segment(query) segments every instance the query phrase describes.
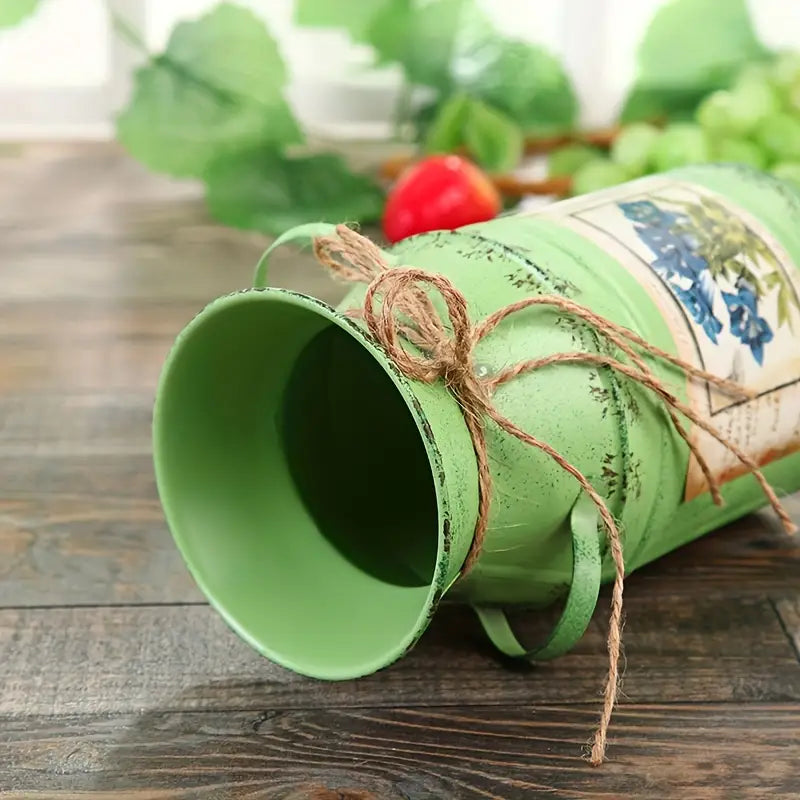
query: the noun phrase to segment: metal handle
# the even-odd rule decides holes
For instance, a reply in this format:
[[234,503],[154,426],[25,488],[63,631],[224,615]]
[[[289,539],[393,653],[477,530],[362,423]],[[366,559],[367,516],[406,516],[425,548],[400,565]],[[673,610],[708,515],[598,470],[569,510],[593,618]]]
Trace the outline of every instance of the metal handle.
[[570,515],[573,549],[573,572],[571,585],[561,618],[545,642],[533,648],[527,648],[521,644],[512,630],[504,611],[500,608],[475,606],[475,610],[490,640],[500,651],[509,656],[541,661],[555,658],[567,652],[583,635],[590,621],[596,605],[601,581],[602,563],[598,533],[599,517],[595,506],[586,493],[582,492],[573,507]]

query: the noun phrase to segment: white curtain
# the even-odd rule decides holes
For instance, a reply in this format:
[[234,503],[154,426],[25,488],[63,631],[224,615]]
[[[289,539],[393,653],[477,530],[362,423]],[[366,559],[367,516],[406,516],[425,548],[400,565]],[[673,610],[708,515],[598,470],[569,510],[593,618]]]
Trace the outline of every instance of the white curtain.
[[[43,0],[38,12],[16,28],[0,31],[0,139],[55,138],[101,138],[111,136],[114,110],[124,102],[130,87],[130,73],[140,57],[109,30],[105,0]],[[650,17],[663,0],[481,0],[498,27],[510,35],[541,43],[561,57],[573,78],[581,101],[583,126],[597,127],[613,121],[632,76],[635,48]],[[400,75],[394,69],[373,70],[368,48],[352,45],[340,31],[300,29],[292,24],[292,0],[239,0],[261,15],[278,41],[292,73],[289,98],[304,123],[334,135],[369,137],[385,135]],[[163,47],[176,20],[198,16],[218,0],[110,0],[114,8],[144,34],[153,50]],[[761,37],[775,47],[800,47],[800,0],[749,0]]]

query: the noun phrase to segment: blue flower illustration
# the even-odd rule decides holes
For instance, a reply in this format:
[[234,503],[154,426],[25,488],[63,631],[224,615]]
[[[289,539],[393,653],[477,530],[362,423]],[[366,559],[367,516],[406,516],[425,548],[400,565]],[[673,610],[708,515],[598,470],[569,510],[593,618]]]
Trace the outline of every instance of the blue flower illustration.
[[716,288],[707,262],[693,251],[693,242],[685,233],[676,233],[674,229],[679,225],[684,228],[688,220],[684,215],[659,209],[653,202],[643,200],[627,203],[620,203],[619,207],[628,219],[634,222],[634,229],[641,240],[656,257],[650,265],[653,270],[672,291],[713,343],[717,343],[717,336],[724,326],[712,311]]
[[774,334],[767,321],[758,315],[757,298],[753,288],[747,281],[740,277],[736,282],[737,294],[721,292],[730,313],[731,327],[731,333],[749,346],[753,356],[759,364],[763,364],[764,345],[773,339]]
[[[718,308],[724,303],[731,334],[747,347],[758,364],[763,365],[766,346],[775,336],[768,320],[759,314],[759,303],[765,294],[779,287],[779,316],[788,317],[789,288],[775,258],[762,240],[728,212],[720,203],[706,197],[699,197],[696,202],[664,201],[679,210],[666,210],[649,199],[618,203],[618,208],[631,223],[636,235],[652,254],[648,265],[678,300],[697,325],[702,328],[709,340],[716,344],[724,326],[714,312],[715,300]],[[772,269],[761,286],[749,270],[748,261],[759,263],[763,257]],[[735,276],[734,291],[726,291],[716,282],[721,279],[726,290]],[[795,307],[800,311],[800,303],[794,302]]]
[[664,228],[668,228],[677,221],[678,215],[672,212],[667,212],[659,208],[652,201],[646,200],[639,200],[626,203],[620,203],[619,206],[627,218],[634,222],[641,223],[649,227],[656,226]]

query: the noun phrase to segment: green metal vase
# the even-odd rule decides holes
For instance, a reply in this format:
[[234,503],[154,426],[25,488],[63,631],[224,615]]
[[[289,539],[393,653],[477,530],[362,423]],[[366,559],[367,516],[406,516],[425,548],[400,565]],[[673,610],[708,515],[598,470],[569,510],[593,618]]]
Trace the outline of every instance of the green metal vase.
[[[409,381],[346,310],[361,307],[365,286],[355,287],[337,310],[304,294],[259,286],[213,300],[181,333],[165,363],[154,408],[154,451],[158,486],[169,527],[197,583],[234,630],[261,653],[294,671],[324,679],[349,679],[387,666],[417,642],[442,599],[474,605],[490,637],[507,653],[547,659],[563,653],[581,636],[594,609],[600,584],[614,575],[602,526],[576,481],[546,455],[488,425],[487,434],[493,489],[488,533],[478,562],[467,577],[460,576],[476,523],[478,488],[474,449],[459,407],[445,385]],[[655,375],[761,464],[768,480],[784,494],[800,487],[800,198],[783,183],[729,164],[687,168],[553,205],[538,213],[509,215],[476,225],[412,237],[386,252],[387,261],[445,274],[465,296],[474,322],[521,298],[541,294],[561,294],[634,331],[655,345],[757,392],[753,400],[728,397],[658,358],[645,358]],[[704,477],[660,402],[649,390],[606,367],[575,363],[542,368],[501,386],[493,398],[500,412],[563,454],[589,478],[621,524],[627,572],[765,503],[760,488],[729,452],[700,430],[689,431],[723,485],[724,506],[713,505]],[[580,320],[547,307],[534,307],[507,319],[478,345],[475,368],[485,374],[536,357],[568,351],[610,352],[601,335]],[[510,606],[540,607],[565,599],[563,616],[546,642],[522,644],[516,641],[502,610]],[[306,238],[321,226],[306,226],[278,240]]]

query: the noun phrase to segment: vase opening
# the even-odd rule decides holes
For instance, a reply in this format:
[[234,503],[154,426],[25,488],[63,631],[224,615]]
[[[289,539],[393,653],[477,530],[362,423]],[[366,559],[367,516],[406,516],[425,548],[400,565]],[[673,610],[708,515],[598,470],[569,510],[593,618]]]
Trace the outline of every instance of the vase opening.
[[335,680],[372,672],[398,658],[426,626],[444,567],[439,499],[419,416],[390,367],[365,345],[348,321],[309,299],[285,293],[251,292],[220,299],[198,316],[180,336],[162,375],[154,422],[154,448],[159,490],[172,533],[198,584],[230,624],[245,639],[270,658],[301,673]]

